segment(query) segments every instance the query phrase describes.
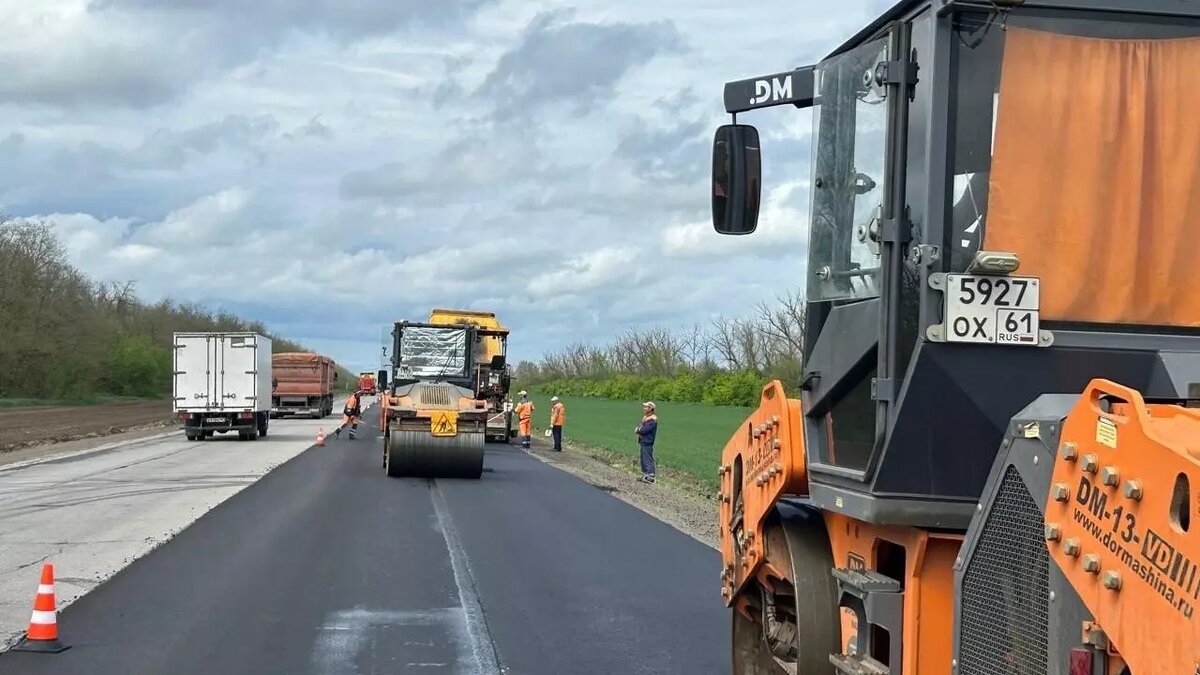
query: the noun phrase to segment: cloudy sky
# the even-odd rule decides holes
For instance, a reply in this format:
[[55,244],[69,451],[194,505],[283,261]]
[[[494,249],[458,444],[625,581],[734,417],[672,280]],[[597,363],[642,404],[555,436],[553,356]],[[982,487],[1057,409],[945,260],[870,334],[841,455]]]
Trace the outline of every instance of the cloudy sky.
[[803,112],[774,109],[742,117],[762,132],[766,202],[758,234],[738,239],[711,233],[707,187],[712,129],[723,122],[722,83],[802,65],[825,54],[891,3],[887,0],[766,0],[736,3],[696,0],[105,0],[0,0],[0,210],[9,215],[52,219],[77,265],[96,279],[135,282],[142,298],[191,300],[265,321],[276,332],[332,354],[353,370],[378,367],[382,330],[400,318],[423,319],[433,305],[495,310],[512,329],[511,356],[526,359],[575,340],[601,341],[631,326],[679,326],[737,313],[802,281],[811,118]]

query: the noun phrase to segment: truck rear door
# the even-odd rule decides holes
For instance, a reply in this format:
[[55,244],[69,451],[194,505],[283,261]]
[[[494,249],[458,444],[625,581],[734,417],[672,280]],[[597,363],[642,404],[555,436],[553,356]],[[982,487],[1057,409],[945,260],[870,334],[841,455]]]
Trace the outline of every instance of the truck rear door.
[[203,335],[176,335],[175,339],[174,352],[175,365],[174,372],[174,391],[176,410],[204,410],[217,403],[214,387],[214,351],[211,337]]
[[252,336],[224,336],[219,339],[217,352],[219,368],[219,377],[216,383],[216,388],[224,407],[239,410],[255,410],[257,405],[256,384],[257,356],[257,340]]

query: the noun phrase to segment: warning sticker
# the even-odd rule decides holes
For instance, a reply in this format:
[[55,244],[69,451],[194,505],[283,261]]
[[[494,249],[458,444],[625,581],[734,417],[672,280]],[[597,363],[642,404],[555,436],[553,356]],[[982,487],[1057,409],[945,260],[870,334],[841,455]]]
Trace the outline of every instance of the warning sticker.
[[431,417],[431,432],[433,436],[454,436],[457,432],[457,411],[435,411]]
[[1096,429],[1096,442],[1115,449],[1117,446],[1117,426],[1114,422],[1104,417],[1098,417]]

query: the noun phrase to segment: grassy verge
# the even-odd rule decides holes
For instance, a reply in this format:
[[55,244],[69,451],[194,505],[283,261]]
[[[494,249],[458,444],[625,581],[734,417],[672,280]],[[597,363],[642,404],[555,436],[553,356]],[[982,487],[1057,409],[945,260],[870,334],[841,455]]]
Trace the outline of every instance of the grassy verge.
[[[661,473],[685,477],[698,489],[708,493],[719,485],[716,472],[724,445],[753,409],[685,403],[657,403],[659,426],[655,449],[655,457]],[[579,397],[562,397],[566,412],[565,438],[567,442],[586,449],[596,458],[637,471],[639,451],[634,430],[641,418],[640,401],[616,401],[604,399]],[[534,393],[530,395],[536,408],[534,420],[535,429],[539,434],[548,426],[550,405],[549,395]]]
[[93,395],[69,399],[51,399],[11,398],[0,399],[0,409],[6,409],[28,407],[79,407],[115,403],[163,400],[162,397],[149,398],[102,395]]

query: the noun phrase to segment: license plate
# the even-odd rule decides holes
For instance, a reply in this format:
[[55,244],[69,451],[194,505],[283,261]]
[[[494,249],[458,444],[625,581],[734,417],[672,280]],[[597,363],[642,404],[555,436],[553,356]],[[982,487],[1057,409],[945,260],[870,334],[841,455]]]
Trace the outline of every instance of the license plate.
[[1040,304],[1039,279],[1032,277],[965,275],[946,275],[945,322],[948,342],[1030,346],[1037,346],[1039,342],[1039,314]]
[[211,417],[204,420],[208,423],[212,423],[221,424],[227,421],[225,418],[219,417]]

